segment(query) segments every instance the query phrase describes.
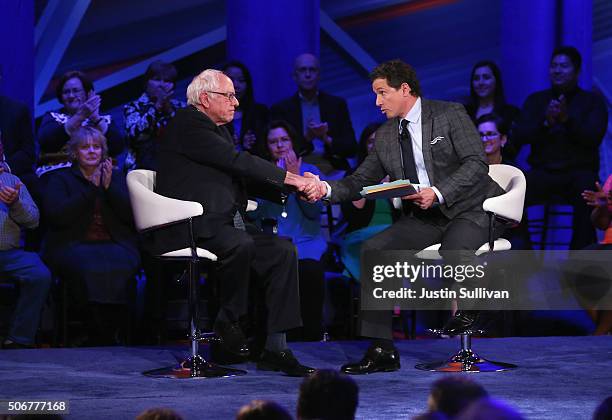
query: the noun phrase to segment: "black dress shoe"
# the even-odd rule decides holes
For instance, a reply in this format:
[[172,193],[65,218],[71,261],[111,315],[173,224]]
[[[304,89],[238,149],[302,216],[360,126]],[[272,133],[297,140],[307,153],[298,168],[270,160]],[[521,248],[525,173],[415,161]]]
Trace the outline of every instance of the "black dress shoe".
[[300,377],[305,377],[315,372],[316,369],[300,364],[289,349],[278,352],[269,351],[264,349],[260,359],[257,364],[257,368],[260,370],[275,371],[281,371],[285,373],[289,376]]
[[457,311],[455,315],[447,321],[442,330],[442,334],[453,336],[462,334],[471,329],[474,325],[479,315],[480,311]]
[[219,344],[220,349],[224,352],[237,357],[245,359],[249,356],[249,349],[247,340],[242,331],[238,323],[216,322],[214,328],[214,332],[218,335],[221,340]]
[[366,352],[363,358],[359,362],[346,364],[341,367],[341,372],[348,374],[367,374],[377,372],[392,372],[400,369],[400,358],[397,349],[386,350],[378,346],[371,346]]
[[2,349],[8,350],[25,349],[32,349],[35,347],[31,345],[26,345],[11,341],[12,340],[6,340],[1,345]]

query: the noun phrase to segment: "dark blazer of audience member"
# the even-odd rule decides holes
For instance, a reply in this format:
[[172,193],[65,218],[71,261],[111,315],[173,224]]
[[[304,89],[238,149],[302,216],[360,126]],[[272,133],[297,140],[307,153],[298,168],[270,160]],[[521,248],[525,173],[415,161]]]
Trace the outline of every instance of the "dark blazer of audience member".
[[[319,90],[320,67],[318,58],[311,54],[302,54],[295,59],[293,77],[298,87],[298,91],[292,96],[276,104],[271,107],[271,118],[287,121],[304,135],[305,141],[303,147],[311,148],[313,140],[317,138],[324,141],[325,153],[329,156],[338,156],[344,158],[353,157],[357,150],[354,132],[347,104],[344,99]],[[317,103],[319,108],[320,117],[318,121],[314,120],[304,122],[302,107],[302,102]]]
[[232,80],[239,104],[231,123],[225,124],[232,135],[234,143],[239,150],[246,150],[258,155],[262,155],[266,149],[266,130],[269,119],[268,109],[265,105],[255,102],[252,77],[247,67],[242,63],[238,61],[231,61],[222,67],[222,71]]
[[100,131],[107,138],[109,155],[114,157],[123,151],[125,145],[123,135],[113,121],[110,115],[100,115],[101,97],[95,93],[92,81],[83,73],[79,71],[69,71],[62,75],[56,87],[56,95],[63,108],[59,110],[47,112],[42,119],[37,135],[41,150],[41,164],[46,165],[67,161],[64,157],[45,157],[46,154],[56,154],[64,151],[72,133],[83,126],[91,127]]
[[126,169],[156,169],[157,147],[162,134],[169,121],[175,116],[177,109],[185,107],[185,102],[173,99],[176,79],[177,79],[177,71],[174,65],[158,60],[149,65],[144,76],[144,91],[140,97],[134,101],[128,103],[124,106],[125,128],[129,151],[125,164]]
[[[481,116],[490,113],[494,113],[503,119],[505,124],[508,128],[508,132],[511,133],[513,127],[518,119],[520,112],[518,107],[511,105],[506,102],[503,86],[501,71],[493,61],[486,60],[478,62],[473,66],[470,77],[470,97],[466,105],[466,109],[470,118],[475,122]],[[514,159],[519,150],[510,143],[504,149],[504,156],[509,158]]]
[[112,169],[111,161],[107,157],[106,139],[95,128],[81,127],[73,132],[68,148],[73,163],[72,167],[55,170],[50,176],[45,193],[43,210],[49,226],[43,248],[43,257],[65,280],[87,284],[87,300],[102,303],[125,303],[127,298],[125,284],[135,273],[139,265],[139,258],[129,197],[125,177],[120,171]]
[[[341,207],[343,218],[347,223],[346,233],[348,233],[367,227],[372,220],[377,203],[377,200],[372,200],[360,199],[353,201],[347,201],[340,203]],[[375,146],[375,136],[376,130],[383,124],[379,123],[371,123],[362,131],[358,145],[358,151],[357,155],[358,159],[357,167],[362,163],[370,152]],[[392,204],[388,201],[393,221],[398,217],[398,212],[393,210]]]
[[25,104],[13,100],[7,97],[0,95],[0,141],[3,146],[4,160],[8,164],[8,168],[13,175],[23,178],[24,174],[33,174],[33,170],[36,157],[34,138],[32,128],[32,122],[30,112],[28,108]]

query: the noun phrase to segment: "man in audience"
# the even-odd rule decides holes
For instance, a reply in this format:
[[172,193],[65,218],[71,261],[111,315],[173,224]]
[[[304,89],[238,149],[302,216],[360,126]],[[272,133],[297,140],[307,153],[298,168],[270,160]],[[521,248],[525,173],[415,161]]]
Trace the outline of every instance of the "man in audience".
[[298,56],[294,63],[293,77],[298,87],[298,92],[292,96],[272,106],[271,111],[272,119],[286,120],[304,136],[305,144],[300,145],[301,153],[308,153],[304,161],[318,166],[326,174],[331,172],[334,168],[344,170],[348,169],[346,158],[354,157],[358,149],[346,101],[339,97],[328,94],[319,90],[320,67],[318,58],[311,54],[306,53]]
[[[247,202],[245,182],[250,181],[264,193],[276,189],[279,194],[286,185],[301,190],[315,181],[281,169],[272,163],[243,151],[236,151],[230,133],[223,125],[232,121],[238,102],[231,79],[221,72],[208,69],[196,76],[187,88],[188,107],[177,110],[175,118],[170,122],[160,145],[156,189],[159,194],[177,199],[201,202],[205,209],[204,215],[195,220],[194,227],[197,245],[214,253],[219,258],[211,275],[216,279],[220,309],[213,329],[222,337],[225,350],[239,357],[247,357],[249,353],[248,345],[238,323],[247,313],[250,278],[253,271],[259,288],[265,289],[267,313],[267,336],[264,350],[258,364],[259,369],[281,371],[293,376],[304,376],[315,370],[299,364],[287,346],[285,331],[301,325],[296,250],[292,243],[249,227],[244,221]],[[190,239],[184,226],[171,226],[156,235],[152,244],[155,255],[188,246]]]
[[34,172],[34,166],[36,158],[35,146],[30,111],[26,105],[20,102],[15,101],[5,96],[0,95],[0,142],[2,142],[2,147],[0,147],[0,161],[5,170],[20,178],[26,185],[31,193],[38,199],[38,180]]
[[358,399],[359,389],[357,385],[350,377],[341,374],[333,370],[325,369],[318,370],[312,375],[304,380],[300,387],[297,409],[297,418],[303,420],[309,419],[330,420],[351,420],[355,418],[355,414],[358,404]]
[[19,296],[12,319],[8,335],[1,345],[6,349],[25,348],[34,346],[36,332],[38,328],[41,311],[46,299],[51,283],[51,276],[48,269],[42,262],[37,254],[24,251],[21,247],[21,234],[23,228],[35,228],[39,221],[39,212],[27,189],[21,182],[19,178],[5,171],[3,167],[0,167],[0,277],[7,278],[19,284]]
[[[403,179],[420,184],[420,190],[414,194],[403,197],[403,215],[390,227],[364,242],[361,249],[362,256],[369,251],[404,250],[416,252],[436,243],[441,243],[440,253],[447,264],[473,264],[475,250],[488,240],[489,220],[482,207],[484,200],[505,192],[488,175],[488,166],[479,135],[462,105],[421,98],[419,82],[413,67],[399,60],[393,60],[378,65],[370,75],[377,104],[389,120],[376,131],[376,146],[354,173],[340,181],[319,182],[314,185],[314,191],[307,190],[308,199],[327,198],[333,202],[352,200],[364,186],[377,184],[388,174],[391,181]],[[400,368],[399,354],[392,341],[392,311],[360,310],[361,335],[374,339],[361,361],[343,366],[342,372],[354,374],[395,371]],[[478,312],[461,310],[443,327],[446,335],[457,335],[470,328],[477,319]]]
[[472,403],[464,410],[455,417],[456,420],[525,420],[525,418],[516,410],[504,402],[498,400],[487,398],[482,398]]
[[254,400],[247,404],[241,407],[236,416],[236,420],[292,420],[291,416],[287,410],[278,404],[272,401],[260,400]]
[[461,376],[446,376],[433,382],[428,400],[428,407],[430,412],[440,412],[449,417],[454,417],[473,402],[488,396],[487,391],[479,384],[469,378]]
[[583,191],[592,187],[598,179],[599,163],[599,147],[606,131],[608,120],[608,113],[603,99],[597,94],[581,89],[578,85],[578,77],[581,66],[581,55],[574,47],[559,47],[552,54],[549,71],[552,88],[534,93],[528,97],[523,106],[519,120],[513,132],[513,140],[517,145],[531,144],[531,153],[528,159],[531,169],[526,175],[527,183],[526,206],[549,201],[554,196],[559,196],[574,207],[571,249],[581,249],[595,241],[595,232],[589,217],[590,209],[582,200],[580,195]]

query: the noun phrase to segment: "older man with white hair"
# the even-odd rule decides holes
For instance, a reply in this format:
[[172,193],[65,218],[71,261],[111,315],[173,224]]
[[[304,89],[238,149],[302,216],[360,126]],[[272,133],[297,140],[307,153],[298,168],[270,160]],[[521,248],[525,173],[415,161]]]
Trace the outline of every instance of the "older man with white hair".
[[[208,69],[196,76],[186,90],[189,107],[177,111],[175,119],[170,123],[161,142],[156,189],[158,193],[174,198],[201,202],[206,210],[194,226],[198,246],[208,249],[219,257],[212,274],[218,284],[219,312],[213,329],[223,338],[225,350],[244,359],[249,353],[248,345],[237,321],[247,313],[250,274],[254,273],[258,288],[264,288],[268,316],[265,348],[258,362],[259,369],[282,371],[293,376],[306,376],[314,370],[299,363],[286,345],[285,331],[301,325],[296,252],[294,246],[288,241],[264,234],[243,221],[247,202],[246,182],[263,187],[263,192],[280,191],[289,186],[302,192],[312,181],[279,168],[273,164],[249,153],[236,151],[230,133],[223,125],[232,121],[238,103],[232,81],[220,71]],[[188,246],[187,233],[171,227],[155,236],[153,244],[157,253]]]

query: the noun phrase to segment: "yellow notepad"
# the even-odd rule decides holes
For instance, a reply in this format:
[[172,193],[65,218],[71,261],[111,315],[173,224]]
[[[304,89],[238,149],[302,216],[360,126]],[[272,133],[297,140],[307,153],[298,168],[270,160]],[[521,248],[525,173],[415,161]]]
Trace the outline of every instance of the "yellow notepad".
[[401,197],[417,193],[420,189],[418,184],[413,184],[408,180],[399,180],[388,183],[375,185],[364,187],[360,193],[362,197],[369,199],[387,199],[397,197]]

